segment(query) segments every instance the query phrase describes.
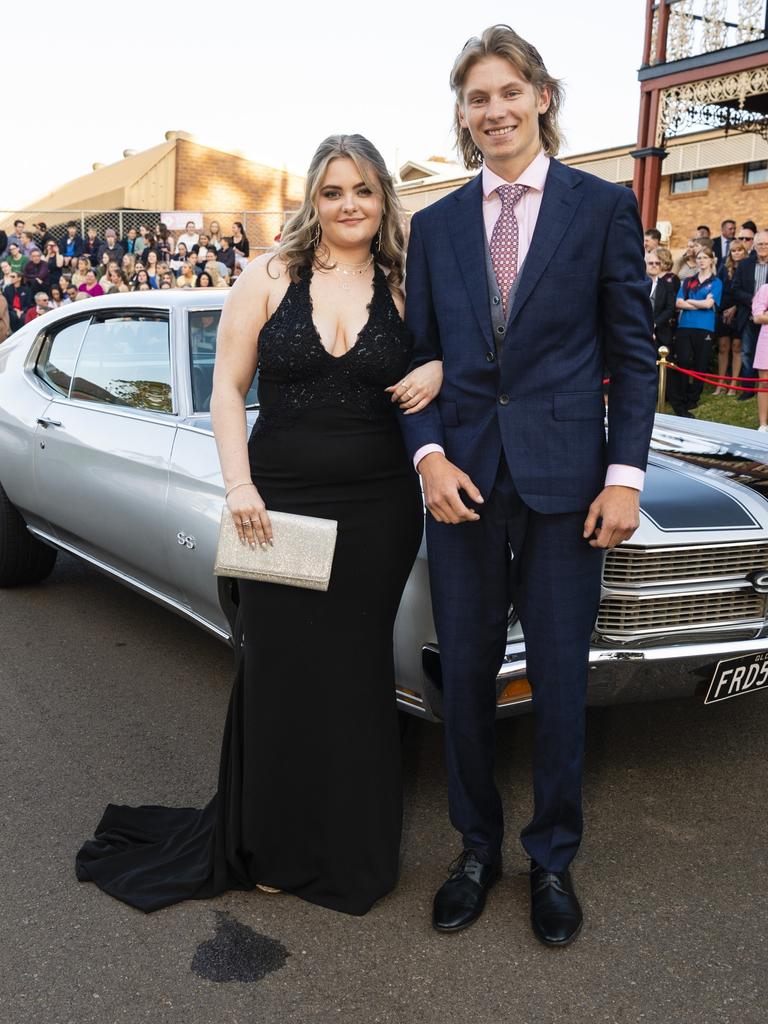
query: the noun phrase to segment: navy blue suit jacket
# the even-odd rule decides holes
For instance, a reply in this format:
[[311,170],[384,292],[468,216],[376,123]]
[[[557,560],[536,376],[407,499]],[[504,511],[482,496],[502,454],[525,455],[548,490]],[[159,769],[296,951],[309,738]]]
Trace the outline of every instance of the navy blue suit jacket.
[[[414,366],[435,358],[443,360],[444,381],[439,397],[422,412],[400,418],[411,457],[425,443],[441,443],[448,458],[469,475],[486,498],[493,484],[503,448],[517,491],[531,509],[549,514],[584,510],[602,489],[607,464],[620,463],[645,470],[657,394],[656,359],[643,255],[642,229],[633,192],[551,160],[537,223],[509,317],[500,366],[495,356],[486,268],[481,176],[413,217],[407,263],[406,321],[415,338]],[[607,370],[610,375],[609,437],[605,440],[602,380]]]

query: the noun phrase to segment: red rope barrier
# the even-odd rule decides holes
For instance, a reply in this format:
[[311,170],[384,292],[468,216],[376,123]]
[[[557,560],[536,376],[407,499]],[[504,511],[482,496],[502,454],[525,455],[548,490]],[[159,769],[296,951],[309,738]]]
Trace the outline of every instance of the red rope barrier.
[[[711,375],[706,375],[681,367],[671,363],[667,365],[669,369],[673,369],[683,374],[708,384],[714,383],[707,378]],[[757,387],[745,387],[737,385],[732,385],[733,389],[735,390],[753,393],[768,393],[768,387],[761,388]],[[716,378],[723,380],[739,379],[742,380],[753,380],[756,378]]]
[[[759,379],[754,377],[736,377],[722,376],[704,371],[694,371],[703,377],[709,378],[711,383],[718,381],[727,383],[732,380],[737,381],[753,381]],[[690,372],[683,368],[679,367],[677,364],[671,363],[667,363],[667,367],[677,369],[683,372]]]

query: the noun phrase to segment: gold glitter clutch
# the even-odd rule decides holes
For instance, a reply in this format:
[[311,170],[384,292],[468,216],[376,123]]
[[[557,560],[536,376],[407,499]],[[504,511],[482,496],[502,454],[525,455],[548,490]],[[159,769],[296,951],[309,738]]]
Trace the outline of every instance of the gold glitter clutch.
[[273,545],[264,550],[259,545],[254,550],[247,544],[241,543],[229,508],[225,504],[222,514],[214,571],[215,575],[248,579],[324,591],[328,590],[337,532],[337,521],[280,512],[269,511],[273,535]]

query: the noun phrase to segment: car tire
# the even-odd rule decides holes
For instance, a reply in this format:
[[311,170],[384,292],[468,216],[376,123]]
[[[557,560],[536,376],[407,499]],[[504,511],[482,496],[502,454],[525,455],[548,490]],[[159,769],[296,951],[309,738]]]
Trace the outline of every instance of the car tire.
[[0,484],[0,588],[40,582],[49,576],[55,564],[58,552],[29,533],[23,519]]

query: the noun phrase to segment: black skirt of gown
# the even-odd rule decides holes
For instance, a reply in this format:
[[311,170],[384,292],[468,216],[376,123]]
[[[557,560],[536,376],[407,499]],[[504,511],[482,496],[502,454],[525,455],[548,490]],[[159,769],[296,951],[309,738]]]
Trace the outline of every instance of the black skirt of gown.
[[[270,429],[269,407],[285,404],[287,392],[269,377],[269,346],[264,346],[265,410],[249,441],[250,470],[268,509],[336,519],[339,531],[328,592],[241,580],[238,631],[243,636],[223,740],[217,794],[204,809],[108,805],[94,836],[77,853],[77,878],[93,882],[113,896],[148,913],[185,899],[208,898],[230,889],[247,890],[262,882],[317,904],[352,914],[363,914],[397,882],[402,809],[399,736],[394,689],[392,633],[400,598],[420,543],[424,515],[417,477],[408,461],[395,414],[378,400],[373,409],[342,402],[309,408]],[[363,334],[343,360],[357,359],[370,367]],[[326,395],[333,397],[352,369],[328,367],[336,382]],[[295,319],[302,307],[295,297],[281,313]]]

